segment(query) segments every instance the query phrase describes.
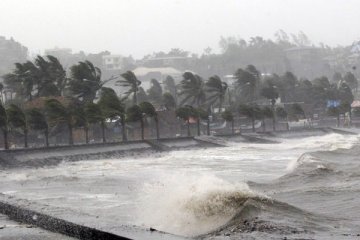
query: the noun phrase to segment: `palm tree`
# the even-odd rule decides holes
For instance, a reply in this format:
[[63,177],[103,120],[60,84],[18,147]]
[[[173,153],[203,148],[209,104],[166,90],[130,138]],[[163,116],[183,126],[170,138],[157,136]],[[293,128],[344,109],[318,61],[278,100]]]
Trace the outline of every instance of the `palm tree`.
[[[262,118],[263,132],[267,131],[266,130],[265,120],[266,118],[270,118],[274,119],[275,114],[273,108],[265,107],[262,109],[261,110],[261,116]],[[273,124],[275,124],[274,122],[273,120]],[[274,127],[273,125],[273,129],[275,129]]]
[[144,140],[144,125],[143,114],[140,107],[138,105],[134,105],[130,107],[129,107],[126,112],[126,121],[131,122],[133,122],[140,121],[141,125],[141,139]]
[[[254,108],[255,100],[256,100],[257,86],[259,82],[260,78],[260,74],[253,65],[250,65],[244,70],[240,68],[235,73],[235,77],[237,81],[236,83],[237,85],[237,89],[239,89],[241,93],[241,95],[244,95],[252,108]],[[249,111],[253,114],[251,116],[253,125],[252,126],[252,131],[255,132],[254,124],[255,120],[255,113],[254,109],[251,111]]]
[[227,109],[221,114],[221,115],[223,119],[227,122],[231,122],[232,135],[233,133],[234,135],[234,117],[231,111]]
[[71,73],[71,78],[69,81],[69,89],[71,94],[80,100],[86,103],[93,102],[96,96],[97,91],[101,89],[102,85],[106,82],[101,82],[101,70],[93,65],[89,60],[84,62],[79,62],[77,65],[73,65],[70,69]]
[[179,95],[184,97],[184,98],[180,104],[181,105],[185,103],[186,102],[191,105],[195,104],[198,108],[199,107],[206,101],[206,95],[204,82],[201,77],[190,72],[185,72],[183,75],[183,79],[181,82],[181,87],[182,89]]
[[177,101],[177,88],[175,82],[175,81],[172,76],[167,76],[165,80],[163,81],[164,85],[164,90],[171,94],[174,98],[175,100],[175,104]]
[[84,110],[86,118],[89,124],[95,124],[100,123],[102,132],[102,140],[104,144],[106,142],[105,131],[105,123],[106,119],[103,113],[101,106],[99,104],[91,103],[92,102],[85,104],[85,108]]
[[105,118],[114,119],[119,119],[120,117],[120,121],[122,128],[122,137],[123,141],[127,141],[126,131],[125,112],[125,108],[113,89],[103,87],[101,90],[100,99],[98,103],[98,104],[101,108]]
[[54,126],[59,124],[64,123],[67,125],[69,133],[69,144],[73,146],[73,128],[75,124],[76,120],[76,107],[75,109],[72,105],[74,104],[68,104],[70,105],[66,106],[59,101],[55,99],[50,99],[45,102],[45,111],[46,115],[49,120],[49,125],[54,125]]
[[289,115],[294,116],[292,117],[298,118],[300,115],[303,119],[306,118],[305,112],[304,111],[300,104],[294,103],[296,104],[292,104],[289,110]]
[[69,79],[68,79],[66,75],[66,71],[60,62],[56,57],[49,55],[47,55],[47,57],[50,67],[49,66],[50,73],[49,73],[52,79],[52,81],[56,86],[61,96],[62,95],[64,94],[64,91]]
[[289,130],[289,125],[287,119],[287,114],[286,110],[282,107],[278,107],[275,109],[276,115],[279,118],[287,121],[286,124],[287,130]]
[[192,106],[188,105],[186,105],[186,106],[178,108],[176,111],[176,116],[184,120],[187,124],[187,134],[189,138],[191,136],[190,129],[190,118],[193,117],[197,116],[197,114],[195,110]]
[[158,116],[154,106],[151,103],[147,102],[143,102],[139,104],[139,106],[143,114],[145,114],[145,116],[152,117],[154,118],[156,126],[156,138],[158,139],[160,138],[159,131],[159,125]]
[[11,91],[16,93],[16,97],[20,99],[23,99],[32,100],[32,93],[37,80],[37,71],[36,67],[32,62],[28,61],[27,62],[22,64],[20,63],[15,63],[15,68],[13,72],[8,74],[4,76],[4,81],[8,89],[12,90]]
[[344,80],[349,87],[355,92],[357,92],[358,86],[358,81],[354,75],[353,73],[349,72],[347,72],[344,77]]
[[329,116],[333,116],[336,117],[337,121],[337,127],[340,127],[340,108],[338,107],[330,107],[327,109],[327,113]]
[[28,120],[28,124],[31,129],[35,130],[44,131],[45,140],[45,144],[47,148],[49,145],[49,128],[45,115],[38,109],[34,108],[27,111]]
[[151,85],[147,92],[148,92],[148,97],[150,101],[157,104],[161,104],[162,102],[162,95],[163,93],[162,88],[159,82],[155,79],[151,79],[150,84],[151,82]]
[[34,61],[34,67],[32,72],[36,76],[37,96],[61,96],[61,87],[56,84],[61,84],[66,81],[66,72],[58,60],[58,59],[52,56],[47,56],[47,60],[41,56],[37,56]]
[[9,126],[7,113],[3,105],[0,105],[0,127],[3,133],[4,141],[4,149],[9,149],[8,138],[8,128]]
[[201,108],[197,108],[196,111],[198,116],[197,117],[197,124],[198,132],[198,136],[200,136],[200,119],[208,121],[207,122],[207,135],[210,135],[210,124],[209,111],[205,111],[205,110]]
[[252,131],[255,132],[255,120],[261,118],[261,113],[260,108],[256,105],[250,105],[252,106],[242,104],[240,106],[239,104],[238,110],[240,114],[245,116],[251,119],[252,125]]
[[272,115],[273,125],[273,131],[276,131],[276,127],[275,110],[275,106],[276,100],[279,96],[279,94],[276,86],[272,83],[270,79],[266,81],[266,85],[261,91],[261,95],[270,100],[271,104]]
[[24,147],[27,148],[28,146],[28,125],[26,116],[23,110],[19,107],[13,104],[11,104],[6,110],[8,118],[9,125],[13,128],[15,129],[19,128],[23,131],[24,137]]
[[236,88],[240,91],[242,95],[246,98],[247,102],[253,103],[255,99],[256,89],[259,81],[258,76],[253,73],[243,69],[239,68],[235,73],[236,84]]
[[130,97],[128,96],[132,94],[133,94],[133,103],[136,105],[138,101],[137,96],[137,94],[139,90],[139,86],[141,85],[141,81],[137,79],[137,78],[133,72],[132,71],[128,71],[120,75],[124,78],[123,79],[118,81],[119,85],[120,86],[129,88],[127,92],[125,92],[126,98]]
[[165,93],[163,94],[163,98],[162,102],[163,100],[164,105],[167,110],[174,109],[176,108],[176,102],[172,94],[171,96],[171,93]]
[[215,75],[211,77],[210,77],[208,81],[206,82],[207,90],[207,91],[210,95],[208,98],[208,102],[210,102],[212,104],[217,101],[219,102],[219,113],[221,113],[223,103],[227,92],[228,86],[226,82],[222,82],[219,76]]

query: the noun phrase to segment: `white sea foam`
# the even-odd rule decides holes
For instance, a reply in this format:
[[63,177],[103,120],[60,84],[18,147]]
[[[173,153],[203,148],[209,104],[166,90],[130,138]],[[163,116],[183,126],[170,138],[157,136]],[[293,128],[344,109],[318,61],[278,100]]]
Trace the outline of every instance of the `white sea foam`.
[[181,235],[192,236],[205,233],[219,227],[229,221],[236,212],[247,199],[256,195],[248,187],[245,183],[232,184],[213,175],[191,175],[184,173],[180,174],[164,175],[160,176],[158,181],[145,184],[140,196],[138,208],[138,224]]

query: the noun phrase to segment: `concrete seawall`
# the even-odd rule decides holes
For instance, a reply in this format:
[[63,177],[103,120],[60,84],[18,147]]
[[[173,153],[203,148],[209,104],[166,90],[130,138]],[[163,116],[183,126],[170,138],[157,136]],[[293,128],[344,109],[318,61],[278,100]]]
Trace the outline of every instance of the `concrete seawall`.
[[133,226],[120,226],[97,217],[84,214],[76,213],[70,210],[53,207],[37,203],[15,198],[0,194],[0,213],[6,215],[11,219],[19,222],[28,224],[42,228],[50,231],[79,239],[90,240],[126,240],[130,239],[143,240],[155,240],[159,239],[180,240],[185,238],[157,231],[153,229],[144,229]]
[[38,167],[49,165],[56,165],[63,161],[76,161],[97,159],[110,158],[122,158],[127,156],[138,157],[157,151],[169,151],[179,149],[188,149],[212,147],[218,147],[220,145],[210,141],[202,140],[198,140],[193,137],[187,137],[185,138],[175,138],[169,139],[136,141],[85,145],[61,146],[54,146],[47,148],[36,148],[4,150],[0,152],[0,168]]

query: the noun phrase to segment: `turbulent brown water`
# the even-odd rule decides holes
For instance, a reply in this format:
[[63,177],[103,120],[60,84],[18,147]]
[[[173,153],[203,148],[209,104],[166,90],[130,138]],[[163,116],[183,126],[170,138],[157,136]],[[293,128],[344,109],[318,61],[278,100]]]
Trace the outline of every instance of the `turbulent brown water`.
[[329,134],[321,136],[300,136],[291,139],[278,137],[279,144],[253,144],[237,142],[233,139],[227,141],[227,147],[180,151],[119,159],[101,159],[94,161],[64,162],[57,166],[34,169],[25,169],[0,171],[1,192],[21,198],[26,198],[50,205],[59,206],[92,215],[124,225],[135,225],[154,228],[175,234],[202,239],[360,239],[360,149],[358,136],[345,136],[337,134]]

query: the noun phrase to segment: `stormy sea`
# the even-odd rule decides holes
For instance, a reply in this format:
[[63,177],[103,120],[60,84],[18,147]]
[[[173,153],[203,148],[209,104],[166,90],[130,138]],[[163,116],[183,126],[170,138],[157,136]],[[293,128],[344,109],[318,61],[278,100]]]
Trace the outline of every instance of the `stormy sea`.
[[155,229],[176,235],[197,239],[360,239],[360,143],[358,135],[343,135],[331,133],[317,136],[305,135],[281,136],[272,137],[277,143],[266,144],[241,142],[235,137],[221,140],[227,147],[178,150],[169,152],[133,155],[119,159],[110,158],[84,161],[63,161],[60,165],[37,168],[26,168],[0,171],[1,193],[53,206],[63,207],[73,211],[96,216],[101,220],[123,225]]

